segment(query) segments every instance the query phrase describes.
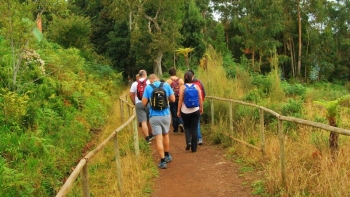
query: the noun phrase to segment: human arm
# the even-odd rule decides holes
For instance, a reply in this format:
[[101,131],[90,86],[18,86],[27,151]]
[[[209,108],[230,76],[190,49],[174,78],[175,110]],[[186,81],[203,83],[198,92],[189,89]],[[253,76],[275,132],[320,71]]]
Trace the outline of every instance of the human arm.
[[148,103],[151,96],[151,94],[152,90],[150,90],[150,88],[153,89],[152,88],[151,85],[147,85],[144,90],[143,96],[141,101],[142,103],[142,105],[147,106]]
[[180,117],[181,117],[181,109],[183,102],[184,96],[184,92],[185,86],[183,85],[180,86],[179,95],[178,108],[177,112],[177,116]]
[[[205,88],[201,80],[200,83],[200,84],[202,88],[202,92],[203,90],[202,94],[205,98],[206,94]],[[201,99],[204,100],[204,98]]]
[[135,105],[135,92],[130,92],[130,98],[133,104]]
[[145,106],[147,106],[148,102],[148,98],[143,97],[142,100],[142,104]]
[[135,99],[137,88],[136,86],[138,85],[136,84],[137,82],[135,84],[135,82],[131,85],[130,92],[130,98],[133,104],[135,104],[136,100],[135,102]]
[[197,85],[196,87],[197,91],[198,91],[199,105],[200,114],[204,113],[203,112],[203,101],[202,97],[201,88],[200,89]]

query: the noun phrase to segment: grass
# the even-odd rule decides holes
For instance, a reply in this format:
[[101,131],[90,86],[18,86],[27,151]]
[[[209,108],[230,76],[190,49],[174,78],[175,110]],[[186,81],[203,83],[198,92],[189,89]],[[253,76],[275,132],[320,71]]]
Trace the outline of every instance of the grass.
[[[150,196],[152,189],[152,179],[158,175],[158,172],[151,158],[152,158],[150,147],[145,145],[143,140],[139,140],[140,146],[140,158],[136,157],[133,145],[133,133],[131,125],[126,127],[118,133],[118,140],[121,157],[122,176],[123,188],[123,194],[120,193],[118,186],[118,179],[113,142],[108,143],[107,147],[93,158],[90,163],[89,171],[90,175],[89,179],[91,195],[95,197],[101,196]],[[95,144],[97,145],[105,139],[117,128],[121,125],[120,110],[119,102],[115,102],[113,109],[113,113],[109,115],[109,119],[107,123]],[[81,188],[80,183],[76,186],[69,196],[76,196],[77,194],[81,194]]]
[[[253,170],[257,174],[262,174],[250,183],[254,195],[269,196],[328,196],[332,197],[343,196],[350,196],[350,176],[349,167],[350,159],[347,155],[350,151],[350,137],[341,135],[339,141],[339,150],[337,160],[332,160],[328,143],[329,132],[324,130],[298,124],[290,126],[285,126],[284,144],[286,163],[286,186],[282,184],[280,156],[280,145],[278,137],[276,117],[265,117],[265,141],[266,153],[265,157],[258,151],[231,140],[221,133],[230,133],[230,126],[228,118],[228,103],[214,101],[215,121],[214,127],[208,125],[203,128],[203,135],[216,144],[221,144],[227,151],[226,157],[235,161],[240,167],[240,176],[245,176],[246,172]],[[312,103],[316,100],[328,99],[332,100],[346,94],[345,88],[338,87],[334,89],[332,85],[322,84],[316,88],[308,87],[302,96],[289,98],[277,92],[263,96],[257,100],[258,104],[281,113],[287,103],[291,103],[291,99],[298,103],[299,111],[293,115],[309,120],[328,124],[326,111]],[[231,80],[221,77],[226,75],[220,67],[220,61],[218,55],[209,55],[212,59],[208,63],[208,70],[199,70],[200,78],[208,89],[209,95],[239,100],[256,87],[244,83],[252,82],[251,76],[243,75],[244,79],[239,76]],[[234,123],[233,134],[235,138],[241,139],[260,148],[259,129],[259,120],[254,110],[248,110],[244,107],[240,108],[235,107],[233,111]],[[339,127],[350,128],[348,103],[343,103],[337,120]],[[210,105],[203,112],[208,113],[210,118]],[[270,76],[273,85],[276,78]],[[210,73],[210,77],[204,77],[206,73]],[[279,98],[271,98],[273,96]]]

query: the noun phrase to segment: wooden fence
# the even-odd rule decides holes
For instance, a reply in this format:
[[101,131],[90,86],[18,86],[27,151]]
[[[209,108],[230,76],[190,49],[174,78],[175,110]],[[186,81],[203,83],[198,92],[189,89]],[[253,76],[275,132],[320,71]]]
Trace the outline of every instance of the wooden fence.
[[[229,102],[229,110],[230,138],[240,143],[262,152],[265,156],[265,145],[264,122],[264,113],[267,112],[276,117],[278,121],[278,130],[280,146],[280,156],[282,179],[283,184],[285,184],[286,178],[285,158],[284,147],[284,142],[283,121],[287,121],[310,126],[338,133],[344,135],[350,136],[350,130],[331,126],[324,124],[293,117],[283,116],[272,110],[255,104],[229,99],[210,96],[205,97],[210,100],[211,123],[214,125],[214,118],[215,114],[214,109],[214,100]],[[80,161],[57,194],[56,197],[66,196],[70,190],[74,182],[80,174],[82,186],[82,196],[87,197],[91,196],[90,195],[88,173],[88,162],[108,144],[113,139],[116,158],[116,168],[118,176],[118,185],[121,196],[123,196],[123,181],[119,150],[117,133],[129,125],[132,124],[134,135],[134,141],[135,153],[138,158],[140,154],[138,139],[138,126],[136,118],[136,112],[135,107],[128,102],[128,95],[124,95],[119,98],[120,103],[121,121],[124,122],[124,116],[126,112],[123,106],[126,106],[129,119],[119,127],[106,139],[97,147],[91,151],[83,158]],[[259,109],[260,127],[260,147],[257,147],[239,139],[233,137],[233,103],[254,107]]]
[[136,116],[136,111],[134,105],[128,104],[128,95],[124,95],[119,98],[120,104],[121,117],[121,121],[124,122],[124,106],[126,106],[129,118],[128,120],[110,134],[108,138],[106,139],[99,145],[82,158],[68,178],[57,194],[56,197],[66,196],[69,192],[72,186],[79,175],[81,176],[82,194],[83,197],[88,197],[90,196],[88,172],[88,162],[107,145],[110,141],[114,141],[114,148],[116,159],[116,169],[118,177],[118,186],[121,196],[123,196],[123,180],[122,173],[120,156],[119,152],[118,137],[118,132],[122,130],[129,125],[132,124],[134,137],[134,143],[135,153],[138,158],[140,155],[138,135],[138,126]]
[[[338,133],[344,135],[350,136],[350,130],[345,129],[331,126],[324,124],[293,117],[285,116],[281,115],[274,111],[270,109],[250,103],[243,102],[241,101],[211,96],[206,96],[206,98],[210,99],[210,104],[211,122],[214,127],[214,115],[215,117],[214,108],[214,100],[223,101],[229,103],[229,110],[230,138],[236,141],[246,145],[252,148],[262,152],[263,155],[265,155],[265,145],[264,122],[264,112],[268,112],[277,118],[278,122],[278,129],[280,148],[280,157],[282,177],[282,184],[285,185],[286,181],[285,153],[284,152],[284,142],[283,121],[293,122],[304,125],[306,125]],[[260,127],[260,147],[254,146],[242,140],[232,137],[233,135],[233,103],[254,107],[259,109]]]

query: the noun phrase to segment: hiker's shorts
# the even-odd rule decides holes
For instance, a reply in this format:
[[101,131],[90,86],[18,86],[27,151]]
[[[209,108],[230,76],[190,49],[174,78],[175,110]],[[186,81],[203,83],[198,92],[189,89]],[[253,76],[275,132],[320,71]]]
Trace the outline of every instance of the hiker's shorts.
[[168,133],[170,129],[171,117],[170,115],[165,115],[167,116],[154,116],[150,117],[150,121],[149,119],[152,129],[153,136],[154,135],[158,135],[162,134],[164,135]]
[[149,120],[149,106],[148,104],[146,108],[140,101],[140,103],[136,103],[136,112],[138,123],[143,122],[145,122]]

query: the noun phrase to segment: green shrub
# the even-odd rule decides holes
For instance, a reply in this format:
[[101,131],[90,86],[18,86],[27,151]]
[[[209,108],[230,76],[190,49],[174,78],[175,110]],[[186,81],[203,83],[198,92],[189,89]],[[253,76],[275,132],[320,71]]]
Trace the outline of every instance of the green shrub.
[[270,92],[272,85],[272,83],[271,78],[269,78],[263,75],[257,75],[253,76],[253,79],[252,84],[256,86],[263,91],[263,93],[268,95]]
[[245,94],[243,98],[242,97],[243,101],[245,101],[257,104],[258,103],[262,100],[261,99],[266,97],[266,94],[260,89],[254,89]]
[[283,84],[282,82],[282,87],[287,97],[288,96],[304,96],[306,91],[306,89],[303,85],[298,83],[296,84],[291,84],[284,82]]
[[28,179],[26,179],[23,173],[20,173],[8,167],[6,163],[6,161],[0,154],[0,183],[1,187],[0,192],[0,196],[4,197],[23,196],[34,196],[33,194],[34,188],[29,184],[33,182],[32,181]]
[[288,99],[288,102],[282,106],[282,114],[286,116],[293,116],[295,114],[300,114],[302,112],[303,102],[302,100]]

